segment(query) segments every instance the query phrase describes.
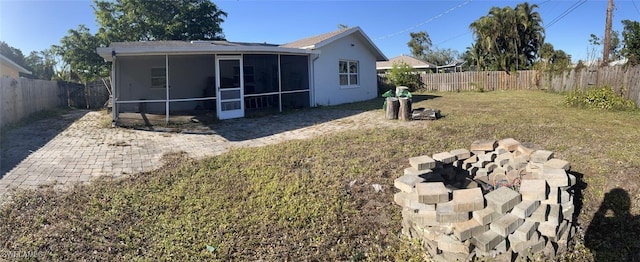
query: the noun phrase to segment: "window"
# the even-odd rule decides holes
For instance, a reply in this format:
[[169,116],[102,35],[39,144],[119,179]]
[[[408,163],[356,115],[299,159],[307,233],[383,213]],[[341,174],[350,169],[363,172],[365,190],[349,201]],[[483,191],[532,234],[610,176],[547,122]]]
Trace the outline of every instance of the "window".
[[358,85],[359,76],[358,73],[359,64],[358,61],[350,61],[341,60],[339,63],[339,70],[340,86],[353,86]]
[[164,67],[157,67],[155,68],[151,68],[151,88],[165,88],[166,86],[166,68]]

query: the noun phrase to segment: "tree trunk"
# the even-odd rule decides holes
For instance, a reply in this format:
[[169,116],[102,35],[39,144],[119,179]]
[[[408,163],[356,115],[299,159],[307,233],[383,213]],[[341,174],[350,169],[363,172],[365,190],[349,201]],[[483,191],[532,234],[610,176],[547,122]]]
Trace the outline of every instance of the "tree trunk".
[[398,119],[399,105],[399,103],[398,98],[393,97],[390,97],[386,98],[386,109],[385,113],[386,119]]
[[402,98],[399,98],[399,111],[398,118],[401,120],[407,121],[411,120],[411,102],[408,98],[404,97],[400,97]]

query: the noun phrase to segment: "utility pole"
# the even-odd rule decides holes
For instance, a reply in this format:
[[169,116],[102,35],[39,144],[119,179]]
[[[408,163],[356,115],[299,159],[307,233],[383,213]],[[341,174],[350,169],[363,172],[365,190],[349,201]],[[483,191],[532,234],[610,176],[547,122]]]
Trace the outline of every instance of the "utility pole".
[[603,50],[603,60],[602,64],[603,66],[607,66],[609,61],[609,57],[611,41],[612,19],[614,4],[613,5],[613,0],[608,0],[607,14],[606,17],[605,32]]

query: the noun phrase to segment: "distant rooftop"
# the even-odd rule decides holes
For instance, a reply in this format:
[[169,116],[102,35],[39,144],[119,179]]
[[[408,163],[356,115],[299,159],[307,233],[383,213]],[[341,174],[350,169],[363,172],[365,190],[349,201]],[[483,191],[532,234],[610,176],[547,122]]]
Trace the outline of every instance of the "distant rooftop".
[[382,61],[376,62],[376,69],[381,70],[392,69],[394,63],[398,63],[403,62],[415,69],[435,69],[437,66],[431,63],[403,54],[399,56],[392,58],[388,61]]

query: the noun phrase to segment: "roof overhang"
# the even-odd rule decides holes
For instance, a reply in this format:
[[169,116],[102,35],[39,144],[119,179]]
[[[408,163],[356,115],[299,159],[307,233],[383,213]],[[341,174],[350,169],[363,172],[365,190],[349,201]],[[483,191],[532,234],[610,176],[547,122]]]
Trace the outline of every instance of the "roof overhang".
[[32,72],[21,66],[16,63],[10,59],[0,54],[0,60],[6,64],[16,69],[18,72],[26,74],[32,74]]
[[306,48],[317,49],[334,41],[348,35],[354,34],[358,37],[364,42],[368,44],[369,48],[374,54],[376,58],[376,61],[388,61],[388,59],[383,53],[373,42],[362,30],[359,26],[357,26],[348,29],[341,33]]
[[[437,67],[427,65],[425,66],[411,66],[412,69],[434,69]],[[394,67],[392,66],[379,66],[381,67],[376,67],[377,70],[390,70]]]
[[108,62],[113,61],[113,56],[140,56],[163,55],[186,55],[209,54],[240,53],[273,53],[296,54],[320,54],[320,50],[316,50],[293,48],[287,48],[275,46],[220,46],[209,45],[205,46],[144,46],[122,47],[121,46],[111,47],[97,48],[97,53]]

